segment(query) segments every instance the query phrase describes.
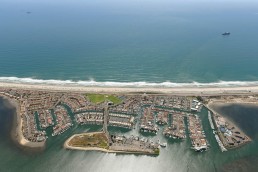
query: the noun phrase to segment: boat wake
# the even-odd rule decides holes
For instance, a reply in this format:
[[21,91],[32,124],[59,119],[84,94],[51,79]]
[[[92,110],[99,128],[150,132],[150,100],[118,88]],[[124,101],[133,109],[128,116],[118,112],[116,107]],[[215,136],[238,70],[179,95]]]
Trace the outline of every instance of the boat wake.
[[258,81],[222,81],[207,83],[192,82],[186,83],[174,83],[169,81],[157,83],[153,82],[112,82],[108,81],[102,82],[94,81],[93,79],[85,81],[79,80],[80,81],[66,80],[56,80],[52,79],[48,80],[29,78],[7,77],[0,77],[0,82],[11,83],[31,84],[35,84],[56,85],[61,85],[82,86],[89,86],[110,87],[146,87],[165,88],[186,87],[192,88],[193,87],[235,87],[254,86],[258,86]]

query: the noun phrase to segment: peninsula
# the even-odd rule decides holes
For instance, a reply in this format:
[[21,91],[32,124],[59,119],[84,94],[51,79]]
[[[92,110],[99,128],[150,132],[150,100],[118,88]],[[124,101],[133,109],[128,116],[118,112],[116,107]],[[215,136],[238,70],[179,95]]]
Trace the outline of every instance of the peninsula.
[[154,155],[158,155],[159,153],[159,146],[158,144],[154,144],[150,142],[145,142],[144,140],[140,140],[139,137],[132,137],[128,138],[120,136],[114,136],[112,135],[109,139],[107,136],[104,132],[91,132],[93,133],[88,133],[76,134],[71,137],[65,142],[64,147],[67,149],[83,150],[94,151],[100,151],[109,153],[130,154],[137,154]]

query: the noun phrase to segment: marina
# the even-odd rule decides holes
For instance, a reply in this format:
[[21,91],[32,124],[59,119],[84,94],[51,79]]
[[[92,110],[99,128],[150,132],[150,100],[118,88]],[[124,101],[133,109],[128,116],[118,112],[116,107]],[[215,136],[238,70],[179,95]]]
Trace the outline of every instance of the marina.
[[115,136],[111,135],[111,143],[112,141],[110,148],[111,150],[116,151],[128,153],[132,152],[139,153],[148,154],[159,155],[159,144],[152,141],[146,139],[133,136],[127,138],[124,136]]
[[75,115],[75,118],[77,123],[83,125],[88,124],[103,125],[104,119],[104,117],[103,112],[82,112],[84,113],[79,113]]
[[58,105],[54,110],[54,114],[56,115],[56,123],[58,124],[53,127],[53,131],[52,136],[60,135],[61,134],[67,130],[71,127],[73,126],[73,124],[69,115],[66,109],[62,106]]
[[151,107],[147,107],[149,108],[145,108],[142,116],[140,120],[141,120],[140,129],[140,131],[145,132],[147,132],[157,134],[158,129],[159,130],[157,126],[156,125],[155,121],[155,117],[153,113],[152,114],[152,110]]
[[[151,138],[157,136],[159,131],[167,139],[176,139],[185,140],[188,134],[186,131],[188,129],[193,151],[202,152],[208,150],[209,144],[205,134],[199,114],[202,110],[203,104],[194,97],[184,97],[146,94],[126,95],[111,95],[117,99],[121,103],[115,104],[110,101],[104,101],[97,103],[92,102],[93,94],[90,99],[86,94],[79,93],[57,92],[31,91],[22,90],[7,89],[1,90],[1,94],[19,101],[23,128],[22,132],[24,137],[31,142],[45,142],[49,137],[60,135],[66,132],[75,125],[86,126],[96,125],[103,126],[102,130],[106,135],[109,147],[116,151],[143,152],[150,153],[152,149],[167,147],[167,142],[147,141],[143,138],[140,138],[137,134],[129,137],[114,135],[108,131],[108,126],[132,130],[135,128],[139,129],[139,134],[145,136],[149,133]],[[221,151],[227,151],[228,147],[232,148],[244,143],[249,139],[245,137],[223,118],[217,115],[214,116],[215,126],[213,123],[213,117],[210,111],[207,111],[207,118]],[[49,127],[51,132],[51,136],[48,135],[46,131]],[[42,100],[37,96],[43,96]],[[143,144],[144,139],[147,144]],[[203,97],[204,100],[208,99]]]
[[186,138],[185,125],[184,121],[185,115],[182,113],[177,112],[176,114],[176,112],[172,114],[172,119],[173,121],[171,125],[166,127],[163,132],[163,134],[167,137],[171,138],[172,137],[174,139],[184,139]]
[[188,126],[190,134],[191,144],[192,142],[192,149],[193,149],[198,152],[206,151],[207,150],[209,146],[208,147],[208,142],[207,142],[205,134],[203,130],[200,118],[196,115],[190,114],[187,115],[188,122]]
[[109,114],[108,124],[109,126],[113,126],[125,128],[132,129],[135,124],[135,121],[134,116],[130,115],[121,114],[115,113],[109,113],[108,116]]
[[215,138],[222,152],[228,151],[227,150],[224,146],[219,137],[216,130],[215,129],[212,119],[212,116],[210,111],[208,111],[208,118],[211,128],[213,131],[212,131],[215,136]]

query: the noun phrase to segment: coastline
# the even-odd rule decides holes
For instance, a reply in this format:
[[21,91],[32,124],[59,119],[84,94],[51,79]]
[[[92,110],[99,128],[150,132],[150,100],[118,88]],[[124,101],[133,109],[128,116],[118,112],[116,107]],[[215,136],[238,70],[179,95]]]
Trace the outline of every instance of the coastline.
[[87,86],[65,85],[61,85],[39,84],[16,83],[15,83],[0,82],[0,88],[16,89],[33,90],[40,90],[44,91],[49,90],[57,92],[65,92],[65,91],[89,93],[130,93],[128,94],[144,93],[169,94],[185,96],[207,96],[230,95],[249,95],[258,94],[258,86],[254,86],[222,87],[113,87]]
[[[92,87],[88,87],[65,85],[60,85],[28,84],[8,83],[4,83],[0,82],[0,88],[5,89],[11,89],[37,91],[63,92],[86,93],[102,93],[120,94],[118,93],[127,94],[141,94],[141,93],[174,95],[185,96],[219,96],[226,95],[224,96],[237,95],[253,95],[258,94],[258,87],[253,86],[251,87],[227,87],[223,88],[217,87],[182,87],[164,88],[152,87],[154,88],[146,87]],[[45,142],[31,142],[25,139],[22,133],[22,125],[24,121],[22,120],[20,112],[20,106],[19,101],[13,98],[3,95],[3,97],[7,98],[12,104],[16,109],[16,124],[14,121],[14,131],[13,138],[23,147],[45,149]],[[215,114],[219,114],[214,110],[210,105],[217,102],[224,103],[236,103],[234,102],[242,103],[246,100],[236,99],[229,101],[227,99],[221,99],[211,98],[206,107]],[[91,150],[96,150],[106,152],[121,153],[124,151],[108,150],[96,147],[80,148],[82,147],[73,147],[68,145],[70,138],[64,143],[64,147],[68,149]],[[226,120],[233,125],[236,126],[232,121],[225,117]],[[238,127],[236,127],[240,132],[245,133]],[[136,153],[134,152],[124,152],[125,153]],[[249,136],[247,140],[251,140]],[[143,153],[142,151],[138,153]]]
[[0,95],[0,97],[1,97],[8,101],[16,110],[13,121],[11,132],[11,136],[12,140],[16,143],[18,147],[31,150],[40,150],[40,151],[45,149],[45,142],[31,142],[29,141],[23,136],[22,131],[22,125],[23,121],[20,114],[20,108],[19,103],[17,100],[9,98],[9,97],[2,95]]

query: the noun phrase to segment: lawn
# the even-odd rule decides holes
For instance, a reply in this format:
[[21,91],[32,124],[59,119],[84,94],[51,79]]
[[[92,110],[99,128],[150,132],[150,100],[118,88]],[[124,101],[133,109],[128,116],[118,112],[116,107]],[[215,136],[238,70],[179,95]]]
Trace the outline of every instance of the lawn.
[[158,149],[157,147],[154,151],[154,154],[159,155],[160,151],[159,147]]
[[113,95],[96,94],[87,94],[86,96],[88,97],[91,102],[96,104],[103,103],[105,101],[110,101],[114,103],[114,104],[118,104],[121,103],[121,100],[117,97]]

